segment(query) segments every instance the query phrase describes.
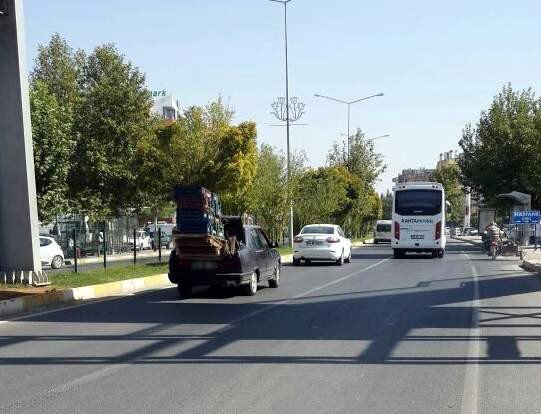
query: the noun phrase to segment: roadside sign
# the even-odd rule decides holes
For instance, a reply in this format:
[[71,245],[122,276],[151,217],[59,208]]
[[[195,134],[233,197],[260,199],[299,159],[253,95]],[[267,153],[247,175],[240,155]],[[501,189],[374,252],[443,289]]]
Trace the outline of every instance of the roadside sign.
[[535,211],[514,211],[513,214],[513,223],[516,224],[535,224],[540,222],[540,211],[533,210]]

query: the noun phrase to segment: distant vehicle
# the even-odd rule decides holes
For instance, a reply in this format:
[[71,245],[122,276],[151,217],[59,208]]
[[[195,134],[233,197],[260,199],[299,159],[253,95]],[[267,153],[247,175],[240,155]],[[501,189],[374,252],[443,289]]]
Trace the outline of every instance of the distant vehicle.
[[392,236],[392,220],[378,220],[376,223],[374,233],[374,243],[377,244],[383,242],[390,243]]
[[445,236],[450,237],[450,229],[449,227],[445,227]]
[[40,250],[41,264],[46,266],[50,265],[52,269],[57,269],[62,267],[64,263],[64,255],[62,250],[53,237],[39,236],[40,246]]
[[442,236],[442,232],[445,228],[445,211],[446,207],[444,189],[440,183],[428,182],[412,182],[410,183],[401,183],[393,188],[393,209],[392,213],[393,229],[392,247],[394,258],[402,258],[406,252],[431,252],[432,256],[442,258],[445,250],[446,238]]
[[133,238],[133,234],[132,236],[128,238],[128,243],[132,246],[132,250],[134,248],[140,250],[149,249],[152,247],[150,235],[144,230],[140,230],[136,232],[136,235],[135,244]]
[[467,236],[477,236],[478,234],[478,230],[475,228],[471,227],[467,227],[463,229],[462,234],[462,235]]
[[456,227],[454,230],[455,235],[454,233],[454,235],[458,237],[462,235],[462,231],[460,227]]
[[190,296],[194,286],[207,285],[222,287],[229,286],[240,286],[246,295],[255,295],[258,289],[258,283],[267,280],[270,288],[277,288],[280,282],[281,260],[280,255],[276,249],[277,243],[271,242],[259,226],[249,225],[243,225],[241,217],[228,217],[225,226],[225,235],[227,239],[235,235],[237,242],[237,247],[231,256],[224,255],[218,256],[212,260],[208,259],[202,259],[182,258],[181,249],[176,249],[171,252],[169,263],[169,278],[171,282],[178,285],[179,295],[184,296]]
[[350,262],[352,253],[351,242],[346,236],[340,226],[332,224],[312,224],[303,227],[300,232],[293,240],[294,244],[293,265],[299,265],[303,259],[307,265],[313,261],[334,261],[338,265]]

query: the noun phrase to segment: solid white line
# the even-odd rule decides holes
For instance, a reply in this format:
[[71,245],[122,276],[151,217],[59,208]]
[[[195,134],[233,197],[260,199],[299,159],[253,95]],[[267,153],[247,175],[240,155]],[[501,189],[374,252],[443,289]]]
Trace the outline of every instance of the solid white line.
[[470,341],[469,341],[467,361],[466,365],[464,386],[461,413],[464,414],[477,414],[479,410],[479,387],[480,367],[478,362],[480,355],[480,343],[478,338],[480,337],[479,318],[479,310],[480,305],[479,296],[479,291],[478,274],[474,265],[471,265],[473,280],[473,296],[471,304],[472,312],[471,326],[469,333]]

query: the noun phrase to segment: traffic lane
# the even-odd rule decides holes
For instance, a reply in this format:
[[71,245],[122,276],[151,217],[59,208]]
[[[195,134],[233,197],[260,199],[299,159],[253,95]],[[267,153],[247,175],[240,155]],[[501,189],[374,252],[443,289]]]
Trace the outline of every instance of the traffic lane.
[[264,311],[274,302],[279,303],[320,285],[328,283],[372,265],[377,261],[367,259],[339,267],[328,265],[300,267],[284,266],[282,276],[282,286],[278,289],[262,289],[255,297],[232,296],[232,292],[201,291],[192,299],[179,301],[175,288],[140,294],[134,296],[33,316],[0,326],[0,362],[3,366],[0,376],[9,380],[0,392],[0,401],[25,400],[26,389],[41,390],[47,383],[47,389],[54,389],[55,384],[62,384],[70,378],[75,380],[112,365],[132,364],[146,354],[150,354],[161,347],[167,347],[170,342],[186,346],[215,335],[215,331],[242,323],[243,319]]
[[[467,334],[470,317],[458,307],[446,309],[470,300],[471,292],[463,281],[470,277],[465,270],[468,259],[458,251],[441,260],[412,257],[404,260],[387,260],[349,277],[343,276],[340,282],[312,292],[230,325],[224,330],[210,332],[208,336],[181,343],[177,330],[187,324],[160,328],[163,340],[141,353],[133,360],[111,365],[91,374],[92,382],[83,377],[84,391],[47,399],[47,410],[67,413],[85,406],[85,411],[95,411],[101,407],[120,412],[143,410],[162,412],[350,412],[362,409],[370,412],[458,412],[464,375],[464,363],[441,364],[440,356],[465,358],[468,344],[448,339],[450,334]],[[425,272],[417,272],[421,262]],[[72,389],[72,383],[60,389]]]
[[[478,338],[480,353],[476,357],[479,367],[478,390],[479,412],[488,413],[541,413],[541,395],[538,388],[541,358],[541,324],[539,318],[541,314],[541,282],[538,275],[518,270],[518,259],[510,257],[500,257],[494,262],[485,255],[472,256],[472,262],[479,275],[479,306],[477,314],[479,321]],[[497,275],[487,279],[487,275]]]

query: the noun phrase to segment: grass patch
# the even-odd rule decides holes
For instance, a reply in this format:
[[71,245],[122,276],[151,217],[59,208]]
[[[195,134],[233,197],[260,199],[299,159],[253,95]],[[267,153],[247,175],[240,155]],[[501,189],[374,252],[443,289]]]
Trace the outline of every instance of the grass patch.
[[281,255],[285,255],[292,254],[293,252],[292,248],[288,246],[282,246],[277,249],[280,254]]
[[97,269],[78,273],[72,272],[68,272],[49,275],[49,281],[52,282],[52,286],[58,288],[70,288],[93,285],[111,282],[160,274],[167,273],[168,263],[152,263],[148,264],[121,266],[117,266],[105,269]]

